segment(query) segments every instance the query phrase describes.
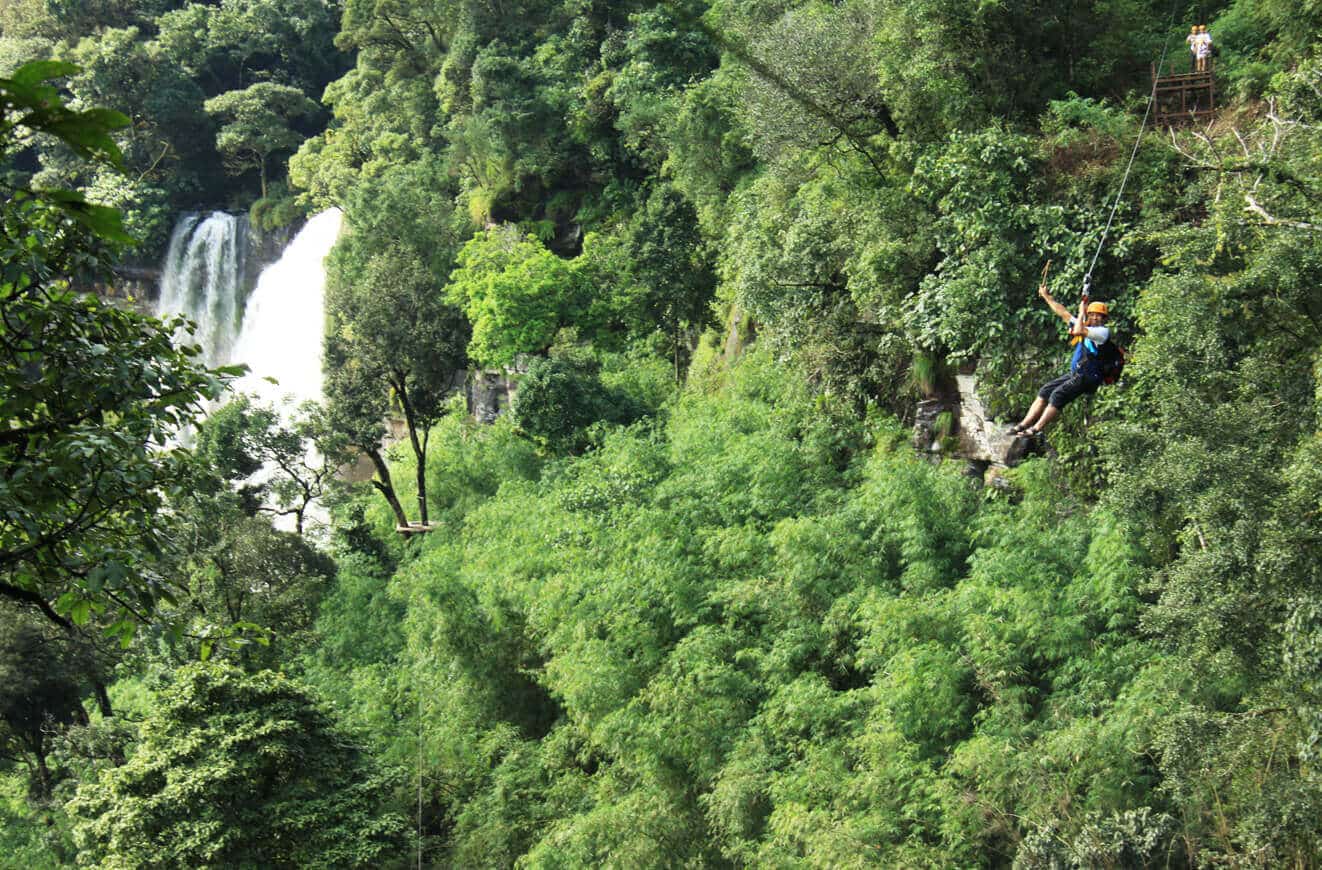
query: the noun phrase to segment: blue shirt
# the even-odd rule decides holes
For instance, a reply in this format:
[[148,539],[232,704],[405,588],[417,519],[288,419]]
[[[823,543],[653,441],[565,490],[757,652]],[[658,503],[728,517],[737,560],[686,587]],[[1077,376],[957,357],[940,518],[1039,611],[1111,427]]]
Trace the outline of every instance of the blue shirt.
[[[1092,380],[1102,380],[1097,354],[1100,346],[1109,340],[1109,328],[1102,326],[1096,327],[1087,327],[1087,335],[1075,344],[1070,367],[1071,374],[1082,374]],[[1078,318],[1071,318],[1070,325],[1071,330],[1075,328]]]

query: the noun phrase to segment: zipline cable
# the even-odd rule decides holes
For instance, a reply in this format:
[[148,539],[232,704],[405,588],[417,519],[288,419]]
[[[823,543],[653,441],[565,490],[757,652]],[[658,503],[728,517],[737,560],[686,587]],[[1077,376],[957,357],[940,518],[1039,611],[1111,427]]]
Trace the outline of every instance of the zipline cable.
[[1091,282],[1094,269],[1108,235],[1130,174],[1155,98],[1157,83],[1161,73],[1168,51],[1170,37],[1173,30],[1179,0],[1172,0],[1171,10],[1162,51],[1155,72],[1151,89],[1138,135],[1136,139],[1118,191],[1101,237],[1083,281],[1083,295],[1090,295]]
[[417,870],[422,870],[423,866],[423,776],[422,771],[424,754],[423,749],[424,730],[423,717],[423,700],[421,682],[417,681],[415,676],[417,697],[418,741],[417,772]]

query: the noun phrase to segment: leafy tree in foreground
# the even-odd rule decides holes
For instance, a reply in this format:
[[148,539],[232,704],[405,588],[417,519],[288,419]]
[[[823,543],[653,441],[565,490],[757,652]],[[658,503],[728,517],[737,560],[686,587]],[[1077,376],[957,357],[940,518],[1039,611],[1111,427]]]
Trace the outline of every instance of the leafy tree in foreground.
[[538,358],[530,364],[526,375],[521,379],[512,410],[513,422],[523,432],[539,443],[556,451],[578,452],[587,444],[587,427],[597,422],[628,423],[642,412],[637,403],[621,391],[608,389],[600,380],[598,365],[589,359],[571,355],[559,355],[551,358]]
[[[370,455],[379,455],[386,398],[389,394],[405,421],[415,460],[419,521],[428,523],[425,471],[430,429],[444,413],[444,403],[467,364],[468,325],[458,307],[448,304],[441,290],[466,227],[454,210],[450,185],[443,163],[426,159],[391,171],[373,185],[364,185],[347,200],[348,228],[328,259],[326,366],[327,423],[332,431],[346,437]],[[406,523],[383,464],[372,458],[379,474],[375,485],[388,498],[401,526]]]
[[250,514],[263,513],[276,517],[293,517],[295,533],[303,536],[312,502],[324,495],[338,467],[337,463],[316,449],[317,442],[325,442],[323,415],[315,403],[307,403],[288,424],[282,421],[280,412],[273,406],[255,405],[252,396],[240,395],[209,416],[199,431],[197,452],[204,465],[216,471],[226,480],[237,486],[237,493]]
[[686,361],[702,330],[713,323],[711,305],[716,284],[715,266],[699,231],[697,214],[692,205],[674,187],[666,186],[655,191],[646,203],[639,228],[633,238],[630,252],[636,276],[643,289],[637,318],[640,326],[657,329],[666,335],[677,372]]
[[277,666],[310,642],[309,634],[322,594],[334,572],[334,562],[295,533],[276,530],[265,517],[247,516],[228,493],[198,498],[181,510],[188,525],[187,544],[167,565],[167,570],[187,592],[179,607],[162,609],[168,622],[187,631],[187,642],[175,643],[173,662],[210,657],[214,650],[251,671]]
[[314,866],[383,867],[404,850],[404,818],[387,810],[390,775],[378,769],[344,736],[299,685],[271,671],[248,676],[232,666],[195,665],[179,670],[156,711],[143,725],[141,745],[125,766],[104,771],[98,781],[85,783],[68,807],[79,820],[75,832],[83,861],[116,866],[270,867]]
[[[88,204],[80,195],[66,191],[10,190],[0,211],[0,443],[0,594],[37,608],[61,626],[86,622],[93,612],[112,611],[115,631],[126,637],[169,591],[145,566],[166,545],[168,521],[161,508],[185,478],[189,455],[166,447],[175,431],[196,418],[204,401],[218,397],[231,370],[206,370],[197,363],[198,348],[174,346],[173,333],[180,323],[164,323],[70,291],[71,277],[100,270],[116,245],[127,242],[117,211]],[[48,80],[77,72],[71,64],[31,63],[0,83],[0,159],[10,160],[37,131],[57,136],[82,157],[117,165],[121,156],[110,135],[125,119],[105,110],[71,111]]]
[[384,453],[385,421],[389,409],[388,396],[375,372],[354,355],[349,338],[328,329],[324,356],[326,411],[327,424],[341,441],[340,459],[351,462],[357,450],[369,459],[375,472],[372,485],[388,503],[399,526],[407,526],[408,520],[395,488],[393,478]]
[[[347,353],[367,377],[358,387],[382,394],[389,389],[407,423],[410,443],[417,461],[417,492],[420,523],[428,523],[425,470],[430,429],[442,415],[456,374],[465,364],[464,348],[468,337],[467,325],[455,307],[447,305],[429,270],[414,253],[402,247],[393,246],[369,259],[361,276],[335,285],[328,300],[329,318],[335,333],[328,339],[328,359],[339,353]],[[350,404],[352,379],[344,377],[328,377],[327,394],[333,409],[329,418],[333,426]],[[340,431],[363,430],[364,425],[353,425]],[[370,420],[361,420],[370,429]]]
[[476,236],[461,250],[446,293],[452,302],[462,307],[473,326],[473,335],[467,351],[476,362],[486,366],[510,365],[517,354],[542,352],[552,344],[559,329],[572,324],[583,328],[589,298],[576,262],[559,258],[532,236],[523,238],[512,228],[500,228]]

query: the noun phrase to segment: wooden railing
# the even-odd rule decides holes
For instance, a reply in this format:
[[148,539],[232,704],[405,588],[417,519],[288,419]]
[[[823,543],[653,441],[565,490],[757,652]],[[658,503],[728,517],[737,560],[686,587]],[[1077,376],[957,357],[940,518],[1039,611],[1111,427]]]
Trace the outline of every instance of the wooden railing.
[[1155,66],[1152,70],[1155,91],[1154,114],[1155,122],[1160,125],[1173,125],[1209,119],[1215,111],[1215,81],[1210,63],[1206,71],[1157,76]]

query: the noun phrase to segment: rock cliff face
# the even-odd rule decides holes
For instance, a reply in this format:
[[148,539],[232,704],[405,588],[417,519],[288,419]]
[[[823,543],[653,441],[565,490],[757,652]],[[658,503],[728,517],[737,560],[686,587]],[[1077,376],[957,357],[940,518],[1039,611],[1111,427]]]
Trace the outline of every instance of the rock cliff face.
[[469,412],[478,422],[486,424],[494,422],[499,415],[509,410],[516,395],[520,376],[526,374],[531,358],[522,354],[516,357],[511,367],[495,370],[477,370],[467,373],[457,373],[461,378],[466,374],[466,382],[460,380],[460,387],[466,391]]
[[988,415],[978,394],[976,376],[972,374],[958,374],[955,379],[958,387],[959,455],[973,461],[989,462],[994,465],[1013,466],[1023,459],[1029,440],[1009,435],[1010,422],[998,423]]
[[962,373],[945,380],[930,397],[918,402],[913,439],[915,450],[935,455],[953,455],[969,461],[971,474],[991,482],[1000,479],[1000,471],[1018,464],[1033,447],[1029,439],[1012,437],[1009,432],[1012,421],[998,422],[989,415],[979,395],[976,374]]
[[507,411],[510,407],[517,388],[515,380],[509,373],[496,371],[479,371],[471,372],[466,386],[469,411],[478,422],[486,424],[493,423],[499,415]]
[[143,267],[125,267],[116,268],[109,280],[94,281],[84,289],[112,302],[117,306],[131,308],[144,314],[154,314],[159,291],[161,273],[159,269]]
[[301,218],[276,229],[262,231],[250,230],[247,241],[248,249],[245,259],[244,291],[243,295],[245,299],[254,287],[263,269],[279,260],[291,241],[307,223],[306,219]]

